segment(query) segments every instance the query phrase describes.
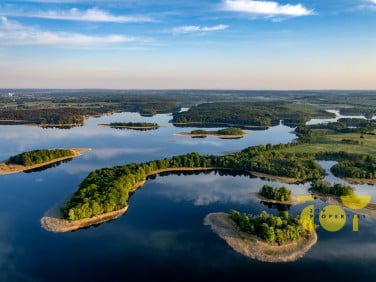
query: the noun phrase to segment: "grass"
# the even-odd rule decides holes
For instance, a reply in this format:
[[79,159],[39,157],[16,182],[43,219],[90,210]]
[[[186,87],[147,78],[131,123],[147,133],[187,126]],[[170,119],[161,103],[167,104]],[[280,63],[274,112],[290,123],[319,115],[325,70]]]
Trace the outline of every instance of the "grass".
[[[315,138],[314,142],[301,144],[300,145],[285,149],[283,149],[284,152],[299,153],[305,152],[309,153],[326,152],[324,151],[335,152],[344,151],[350,153],[365,154],[370,155],[376,157],[376,135],[369,135],[363,134],[361,139],[361,134],[357,133],[334,133],[320,130],[315,132]],[[351,140],[359,144],[349,144],[342,141],[344,139]]]

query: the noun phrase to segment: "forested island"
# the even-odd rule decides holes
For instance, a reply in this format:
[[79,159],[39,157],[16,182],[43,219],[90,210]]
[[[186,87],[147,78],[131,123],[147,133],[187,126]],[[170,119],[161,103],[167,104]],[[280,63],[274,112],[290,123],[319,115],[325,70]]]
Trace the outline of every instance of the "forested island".
[[376,205],[373,203],[371,203],[371,195],[356,195],[354,188],[348,185],[341,184],[337,184],[331,185],[328,181],[316,180],[311,183],[309,190],[314,196],[320,198],[325,201],[330,201],[349,209],[354,210],[362,210],[360,211],[374,217],[376,216]]
[[[201,104],[191,108],[185,112],[181,112],[173,113],[172,123],[177,126],[182,126],[192,125],[196,126],[200,124],[209,125],[222,125],[235,126],[245,128],[256,128],[254,127],[267,128],[270,126],[277,125],[283,120],[284,124],[292,127],[303,124],[310,119],[312,115],[297,108],[293,108],[289,107],[288,103],[284,102],[274,103],[276,102],[245,102],[219,103],[209,103]],[[323,116],[325,114],[330,116],[330,114],[323,112]]]
[[[92,172],[80,185],[78,190],[63,208],[63,217],[71,222],[103,215],[126,208],[129,196],[138,184],[148,179],[149,175],[167,171],[221,169],[251,173],[257,176],[273,178],[288,182],[301,182],[324,178],[324,170],[318,165],[317,160],[330,160],[339,162],[330,169],[337,176],[363,183],[376,183],[376,129],[374,120],[354,119],[340,119],[335,123],[306,125],[306,121],[314,117],[327,118],[336,117],[333,113],[326,112],[325,109],[337,109],[342,113],[347,112],[345,105],[351,104],[353,112],[366,113],[368,117],[373,116],[376,100],[372,93],[353,91],[344,92],[326,91],[198,91],[191,90],[170,91],[96,91],[71,91],[57,95],[47,93],[23,94],[16,94],[12,97],[0,96],[0,123],[35,123],[41,125],[55,124],[74,125],[82,124],[87,117],[126,111],[136,111],[143,115],[152,115],[156,113],[172,113],[173,117],[171,122],[178,126],[208,124],[214,128],[220,125],[241,128],[264,128],[281,123],[295,128],[296,140],[287,144],[253,146],[236,153],[214,156],[194,153],[137,164],[133,163],[112,168],[105,168]],[[179,111],[183,107],[191,108],[187,111]]]
[[258,215],[244,214],[232,209],[229,214],[223,213],[213,213],[206,216],[204,224],[209,226],[236,251],[248,257],[259,260],[269,262],[283,262],[294,261],[303,256],[317,241],[317,235],[314,227],[307,230],[299,218],[294,218],[290,217],[287,211],[280,212],[278,216],[271,215],[264,211]]
[[194,138],[211,136],[220,138],[225,139],[235,139],[240,138],[248,134],[249,133],[245,132],[240,128],[233,128],[229,127],[231,128],[226,128],[214,131],[209,131],[201,129],[193,130],[189,133],[178,133],[174,135],[179,136],[186,136]]
[[76,157],[81,155],[81,152],[86,151],[91,149],[86,149],[82,148],[80,149],[75,148],[71,149],[55,149],[47,150],[47,149],[28,151],[11,157],[4,163],[0,163],[0,174],[6,174],[13,173],[30,170],[48,165],[65,160]]
[[[68,221],[75,221],[94,217],[123,209],[127,206],[129,197],[137,185],[147,180],[148,176],[162,172],[184,170],[197,170],[220,169],[241,171],[263,177],[279,177],[279,180],[289,182],[301,182],[324,178],[325,172],[315,160],[335,160],[346,169],[341,170],[354,177],[361,176],[360,180],[370,182],[375,181],[376,151],[376,139],[372,132],[367,134],[335,132],[331,129],[317,129],[312,126],[301,125],[295,128],[298,139],[294,142],[286,144],[252,146],[236,153],[218,156],[195,153],[177,156],[167,159],[157,160],[139,164],[132,163],[127,165],[101,169],[93,172],[81,183],[78,190],[62,209],[62,218]],[[362,144],[357,145],[340,142],[343,138],[355,140],[361,139],[366,145]],[[336,175],[336,165],[331,169]]]
[[128,129],[143,130],[150,130],[157,129],[161,126],[156,123],[136,122],[113,122],[109,124],[99,124],[99,126],[108,126],[112,128],[116,128],[120,129],[124,128]]

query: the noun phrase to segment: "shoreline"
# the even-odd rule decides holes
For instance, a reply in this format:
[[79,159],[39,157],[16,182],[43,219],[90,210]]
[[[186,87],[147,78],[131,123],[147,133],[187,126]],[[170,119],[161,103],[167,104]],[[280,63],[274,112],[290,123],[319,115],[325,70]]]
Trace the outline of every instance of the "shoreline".
[[[41,222],[42,227],[48,231],[57,232],[62,232],[73,231],[79,229],[85,228],[117,218],[124,214],[127,210],[128,205],[124,208],[119,210],[101,214],[90,218],[81,219],[73,221],[69,221],[61,218],[61,213],[58,215],[52,216],[48,212],[42,217]],[[201,167],[191,168],[183,167],[181,168],[168,168],[156,170],[146,175],[146,179],[142,181],[135,184],[132,188],[132,192],[134,192],[145,184],[147,180],[147,177],[161,173],[165,172],[182,171],[196,171],[219,170],[228,170],[232,171],[234,169],[228,169],[216,167]],[[252,174],[254,172],[246,171],[248,173]],[[97,218],[100,217],[100,219]]]
[[267,198],[259,194],[259,192],[255,192],[251,194],[255,194],[256,197],[263,202],[269,203],[271,204],[288,205],[296,205],[301,204],[305,202],[307,202],[303,200],[299,200],[297,197],[293,197],[293,195],[290,200],[286,201],[281,201],[270,199]]
[[[49,231],[58,232],[62,232],[73,231],[79,229],[85,228],[101,223],[115,219],[119,217],[125,213],[128,210],[124,208],[119,210],[106,213],[89,218],[81,219],[73,221],[69,221],[61,218],[56,217],[52,217],[47,214],[41,219],[42,227]],[[161,173],[165,172],[184,171],[191,171],[224,170],[234,171],[234,169],[215,167],[200,167],[192,168],[182,167],[180,168],[168,168],[156,170],[146,175],[146,179],[142,181],[135,184],[132,188],[132,192],[134,192],[145,184],[147,180],[147,177]],[[252,171],[243,171],[257,177],[265,177],[286,183],[295,183],[301,180],[298,179],[269,175]],[[300,201],[298,200],[292,204],[297,204],[303,203],[306,201]],[[291,204],[290,202],[281,202],[281,204]],[[270,200],[276,203],[278,201]],[[53,226],[52,230],[50,226]],[[376,210],[375,213],[376,218]]]
[[299,240],[281,245],[272,244],[265,242],[257,237],[258,236],[248,234],[239,230],[235,223],[230,219],[228,214],[224,213],[209,213],[204,220],[204,225],[209,226],[220,237],[235,251],[249,258],[265,262],[290,262],[295,261],[304,256],[317,242],[317,234],[315,230],[309,237],[299,239]]
[[135,129],[154,129],[163,128],[167,128],[167,126],[159,126],[161,125],[153,126],[130,126],[124,125],[120,126],[116,126],[109,124],[98,124],[98,126],[101,126],[113,128],[118,128]]
[[271,126],[259,126],[253,125],[235,124],[229,123],[211,122],[172,122],[173,125],[187,125],[185,126],[201,124],[206,125],[213,125],[224,126],[237,127],[249,129],[267,129]]
[[347,177],[343,177],[345,178],[341,178],[351,184],[365,184],[376,185],[376,179],[360,178],[355,178]]
[[59,162],[65,160],[73,158],[80,156],[82,152],[90,151],[92,149],[88,148],[70,148],[72,149],[68,149],[73,153],[73,155],[59,158],[42,163],[30,166],[25,166],[14,164],[7,165],[5,162],[1,163],[0,164],[0,175],[12,174],[30,170],[41,167]]
[[350,208],[343,204],[340,198],[340,197],[333,195],[328,195],[322,194],[315,192],[313,192],[313,196],[321,200],[326,203],[334,205],[337,205],[344,209],[349,210],[353,213],[359,215],[364,215],[369,216],[373,218],[376,218],[376,203],[372,203],[372,202],[368,203],[364,208],[358,209],[354,209]]
[[182,133],[174,133],[175,136],[190,137],[194,138],[195,137],[215,137],[223,139],[231,139],[240,138],[245,136],[249,134],[246,132],[242,133],[244,134],[234,135],[228,135],[212,133],[200,134]]

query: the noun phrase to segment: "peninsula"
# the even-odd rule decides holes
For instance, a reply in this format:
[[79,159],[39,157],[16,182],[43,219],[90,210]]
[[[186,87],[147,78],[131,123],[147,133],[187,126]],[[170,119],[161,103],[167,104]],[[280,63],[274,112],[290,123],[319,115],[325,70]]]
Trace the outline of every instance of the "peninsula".
[[8,174],[31,170],[37,168],[52,164],[69,159],[80,156],[82,152],[88,151],[92,149],[86,148],[72,148],[70,149],[61,149],[41,150],[37,150],[25,152],[11,157],[6,161],[0,164],[0,174]]
[[231,247],[237,252],[247,257],[266,262],[288,262],[295,261],[304,256],[317,241],[317,235],[314,227],[311,232],[304,229],[302,223],[296,218],[291,218],[286,211],[280,212],[279,216],[268,215],[264,210],[260,215],[241,214],[237,211],[232,210],[229,214],[225,213],[211,213],[206,216],[204,220],[204,224],[209,226]]

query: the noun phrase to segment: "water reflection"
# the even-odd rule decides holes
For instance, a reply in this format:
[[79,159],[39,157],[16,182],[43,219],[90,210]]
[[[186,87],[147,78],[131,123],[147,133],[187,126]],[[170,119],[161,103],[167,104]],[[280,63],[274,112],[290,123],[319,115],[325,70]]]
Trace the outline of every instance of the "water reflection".
[[25,172],[23,173],[29,173],[40,172],[46,170],[50,168],[56,167],[62,164],[63,163],[67,163],[72,161],[73,159],[74,158],[71,158],[67,159],[50,164],[35,168],[23,171]]
[[277,209],[277,211],[285,211],[290,210],[291,205],[286,204],[282,204],[272,203],[264,201],[260,201],[261,204],[268,207],[268,209]]
[[[158,188],[153,190],[153,194],[164,197],[177,202],[184,201],[192,201],[197,206],[201,206],[210,205],[216,203],[232,203],[236,204],[259,203],[260,201],[253,193],[258,192],[261,187],[265,184],[278,186],[283,185],[278,182],[271,180],[256,178],[246,173],[239,171],[234,171],[216,170],[214,171],[206,171],[202,172],[198,171],[165,173],[159,176],[154,177],[153,183],[158,184]],[[307,192],[308,184],[282,184],[291,188],[294,194],[310,194]],[[190,177],[190,175],[195,175],[195,177]]]

